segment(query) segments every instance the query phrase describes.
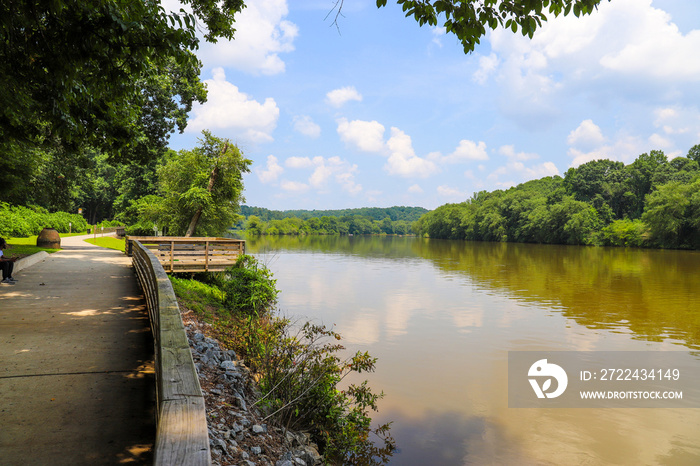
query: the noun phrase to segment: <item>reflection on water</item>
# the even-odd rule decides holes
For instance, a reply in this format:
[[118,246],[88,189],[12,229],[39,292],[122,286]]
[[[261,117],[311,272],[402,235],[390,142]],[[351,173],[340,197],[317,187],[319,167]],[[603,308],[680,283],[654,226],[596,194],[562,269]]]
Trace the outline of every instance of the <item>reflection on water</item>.
[[393,432],[400,450],[391,464],[700,464],[700,410],[636,409],[533,410],[507,408],[507,351],[522,350],[685,350],[685,357],[697,359],[700,346],[700,254],[693,252],[636,250],[495,243],[476,243],[388,237],[310,237],[302,238],[263,238],[249,242],[248,249],[269,264],[279,282],[281,309],[287,314],[317,319],[336,326],[352,350],[361,349],[379,357],[378,371],[370,376],[371,386],[388,394],[380,406],[379,421],[395,420]]

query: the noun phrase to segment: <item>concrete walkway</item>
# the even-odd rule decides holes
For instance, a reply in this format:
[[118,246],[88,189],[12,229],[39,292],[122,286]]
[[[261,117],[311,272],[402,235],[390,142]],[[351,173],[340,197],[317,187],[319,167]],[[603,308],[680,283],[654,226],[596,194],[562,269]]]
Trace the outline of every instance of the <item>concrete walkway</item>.
[[153,346],[145,305],[128,258],[121,252],[95,247],[82,241],[85,237],[62,238],[62,250],[37,263],[15,273],[16,285],[0,285],[0,465],[94,465],[151,463],[155,434],[155,381],[152,368]]

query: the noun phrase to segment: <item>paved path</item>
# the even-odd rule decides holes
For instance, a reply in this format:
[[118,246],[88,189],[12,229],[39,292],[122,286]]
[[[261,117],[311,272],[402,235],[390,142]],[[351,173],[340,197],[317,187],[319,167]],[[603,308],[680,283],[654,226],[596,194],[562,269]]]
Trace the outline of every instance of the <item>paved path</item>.
[[0,465],[73,465],[136,464],[150,463],[155,433],[154,406],[153,347],[145,305],[128,258],[119,252],[95,247],[82,241],[84,237],[62,238],[62,250],[15,274],[17,285],[0,285]]

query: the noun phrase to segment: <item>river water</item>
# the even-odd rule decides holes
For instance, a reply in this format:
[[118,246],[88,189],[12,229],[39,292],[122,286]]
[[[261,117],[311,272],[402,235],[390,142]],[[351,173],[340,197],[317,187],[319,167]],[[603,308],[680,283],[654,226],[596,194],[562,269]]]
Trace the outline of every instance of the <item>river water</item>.
[[534,465],[559,464],[700,465],[700,409],[680,408],[521,409],[508,407],[508,351],[674,351],[695,369],[695,386],[700,384],[700,252],[692,252],[433,240],[405,237],[309,237],[265,237],[249,240],[247,248],[273,271],[280,291],[279,306],[284,315],[306,318],[336,327],[349,351],[368,351],[379,359],[376,372],[363,375],[375,391],[386,393],[374,418],[379,422],[393,421],[392,432],[399,449],[389,464],[414,466],[422,465],[503,464]]

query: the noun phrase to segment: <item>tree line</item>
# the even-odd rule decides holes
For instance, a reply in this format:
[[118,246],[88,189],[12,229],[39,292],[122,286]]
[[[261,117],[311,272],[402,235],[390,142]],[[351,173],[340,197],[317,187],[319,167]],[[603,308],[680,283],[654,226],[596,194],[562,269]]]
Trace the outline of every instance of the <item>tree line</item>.
[[395,206],[386,208],[376,207],[370,207],[328,210],[272,210],[260,207],[254,207],[243,205],[241,208],[241,214],[246,218],[253,214],[263,221],[276,220],[295,217],[305,220],[312,218],[320,218],[326,216],[332,217],[355,216],[362,216],[370,218],[372,220],[382,220],[388,216],[392,221],[403,220],[411,222],[418,220],[421,216],[429,211],[422,207]]
[[[305,220],[298,217],[287,217],[280,219],[273,219],[266,221],[255,215],[250,215],[241,225],[248,234],[255,235],[346,235],[351,234],[355,235],[386,234],[406,235],[412,234],[411,222],[404,220],[392,220],[388,215],[381,220],[375,220],[369,216],[358,214],[350,214],[341,216],[333,216],[325,215],[321,217],[311,217]],[[364,209],[356,209],[360,212]]]
[[527,182],[506,190],[487,191],[478,192],[465,202],[444,205],[422,216],[412,227],[416,233],[434,238],[491,241],[585,245],[635,246],[700,249],[700,145],[694,145],[685,157],[677,157],[669,161],[661,150],[642,154],[630,164],[605,159],[592,161],[568,170],[563,177],[555,176]]

